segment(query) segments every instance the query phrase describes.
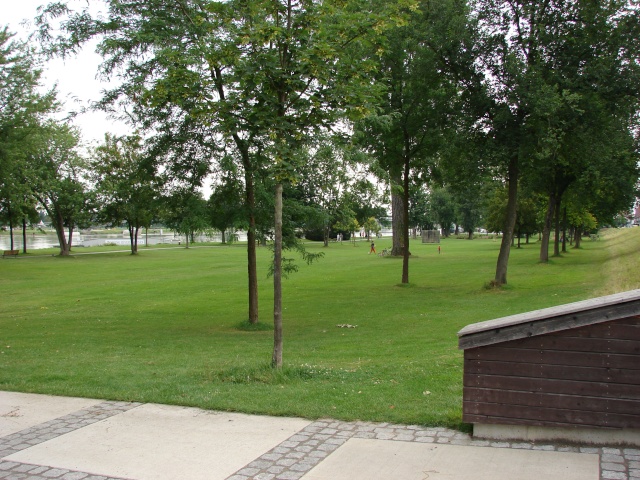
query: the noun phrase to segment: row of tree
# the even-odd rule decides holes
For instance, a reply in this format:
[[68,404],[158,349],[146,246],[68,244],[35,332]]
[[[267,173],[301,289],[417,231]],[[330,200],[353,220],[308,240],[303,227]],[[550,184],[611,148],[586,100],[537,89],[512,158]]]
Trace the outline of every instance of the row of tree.
[[101,75],[119,81],[96,105],[115,114],[122,113],[146,136],[144,169],[162,176],[165,184],[190,190],[215,170],[225,199],[241,189],[248,237],[249,320],[258,322],[256,251],[262,205],[273,205],[274,264],[274,366],[282,365],[282,319],[281,286],[284,247],[299,248],[290,227],[301,209],[316,209],[326,239],[330,227],[351,230],[354,209],[345,201],[354,190],[345,186],[369,181],[371,177],[354,175],[364,158],[368,172],[390,186],[395,254],[403,256],[402,283],[409,282],[409,228],[417,223],[411,212],[419,210],[420,190],[429,189],[433,205],[450,193],[456,200],[461,223],[470,231],[482,198],[505,199],[495,227],[504,233],[496,268],[495,285],[506,284],[509,253],[519,219],[524,220],[526,198],[547,203],[540,253],[544,261],[553,224],[558,225],[565,211],[604,220],[633,203],[638,175],[638,131],[640,87],[640,19],[632,1],[526,0],[372,0],[180,0],[103,0],[105,12],[73,11],[63,2],[49,4],[38,19],[39,37],[51,54],[68,55],[95,38],[103,60]]

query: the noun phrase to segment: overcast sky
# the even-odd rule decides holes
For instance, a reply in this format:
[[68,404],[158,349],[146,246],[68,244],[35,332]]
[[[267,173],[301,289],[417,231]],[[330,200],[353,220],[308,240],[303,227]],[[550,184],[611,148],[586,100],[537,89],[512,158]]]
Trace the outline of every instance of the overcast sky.
[[[101,90],[107,86],[96,79],[96,71],[101,59],[91,48],[87,48],[77,56],[64,61],[57,59],[49,61],[44,67],[44,84],[49,87],[57,83],[58,97],[64,104],[65,111],[76,111],[101,97]],[[0,0],[2,4],[0,16],[0,25],[8,25],[10,31],[19,34],[24,40],[33,29],[33,19],[36,15],[38,6],[48,3],[48,0]],[[117,134],[125,134],[129,132],[129,128],[121,123],[110,120],[103,113],[93,112],[80,115],[73,121],[82,130],[84,140],[88,142],[103,140],[105,131]],[[76,0],[75,3],[79,5],[86,4],[87,0],[82,1]],[[25,20],[29,21],[32,25],[22,25]]]

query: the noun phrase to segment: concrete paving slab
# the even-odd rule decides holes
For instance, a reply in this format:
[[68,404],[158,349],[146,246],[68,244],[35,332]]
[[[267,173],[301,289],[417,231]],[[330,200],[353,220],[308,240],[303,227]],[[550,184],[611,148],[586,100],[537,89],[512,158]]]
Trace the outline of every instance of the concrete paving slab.
[[463,446],[440,444],[426,444],[396,441],[387,441],[352,438],[301,478],[305,480],[381,480],[386,479],[421,480],[532,480],[547,479],[578,480],[599,480],[599,455],[500,448]]
[[146,404],[6,457],[5,460],[53,467],[115,477],[134,478],[139,480],[188,478],[193,479],[223,480],[256,458],[265,453],[311,423],[307,420],[292,418],[278,418],[206,411],[194,408]]
[[45,395],[0,391],[0,438],[48,421],[100,403],[103,400],[61,397],[56,397]]

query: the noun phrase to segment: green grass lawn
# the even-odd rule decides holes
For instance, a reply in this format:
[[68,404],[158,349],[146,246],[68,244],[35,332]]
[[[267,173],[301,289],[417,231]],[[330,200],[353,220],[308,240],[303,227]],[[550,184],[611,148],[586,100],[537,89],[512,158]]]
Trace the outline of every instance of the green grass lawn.
[[[299,271],[284,281],[284,370],[278,373],[270,370],[272,331],[246,331],[237,327],[247,318],[246,249],[241,245],[222,247],[140,249],[140,254],[106,253],[65,258],[33,254],[0,261],[1,310],[0,315],[0,390],[6,390],[195,406],[211,409],[318,418],[356,419],[465,428],[461,423],[462,355],[457,348],[457,332],[467,324],[591,297],[610,281],[606,275],[620,275],[610,264],[636,255],[640,247],[640,229],[625,229],[596,242],[586,240],[581,250],[573,250],[545,264],[539,264],[537,243],[511,250],[508,288],[497,290],[483,287],[493,278],[500,241],[444,239],[440,255],[436,245],[411,244],[410,285],[400,287],[401,259],[368,255],[368,244],[309,244],[310,251],[326,253],[323,259],[310,266],[301,263]],[[271,251],[263,248],[259,249],[261,323],[272,323],[272,283],[266,274]],[[391,242],[383,238],[375,243],[380,250]],[[635,278],[627,287],[639,288]],[[341,328],[346,323],[357,328]]]

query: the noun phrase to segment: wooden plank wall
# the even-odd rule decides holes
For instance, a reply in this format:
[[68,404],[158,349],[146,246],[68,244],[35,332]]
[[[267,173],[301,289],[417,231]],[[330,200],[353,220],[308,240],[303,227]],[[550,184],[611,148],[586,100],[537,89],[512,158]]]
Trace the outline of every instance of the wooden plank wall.
[[621,428],[640,428],[640,316],[628,318],[517,340],[465,350],[464,361],[463,421],[470,423],[526,425],[561,427],[574,426]]

